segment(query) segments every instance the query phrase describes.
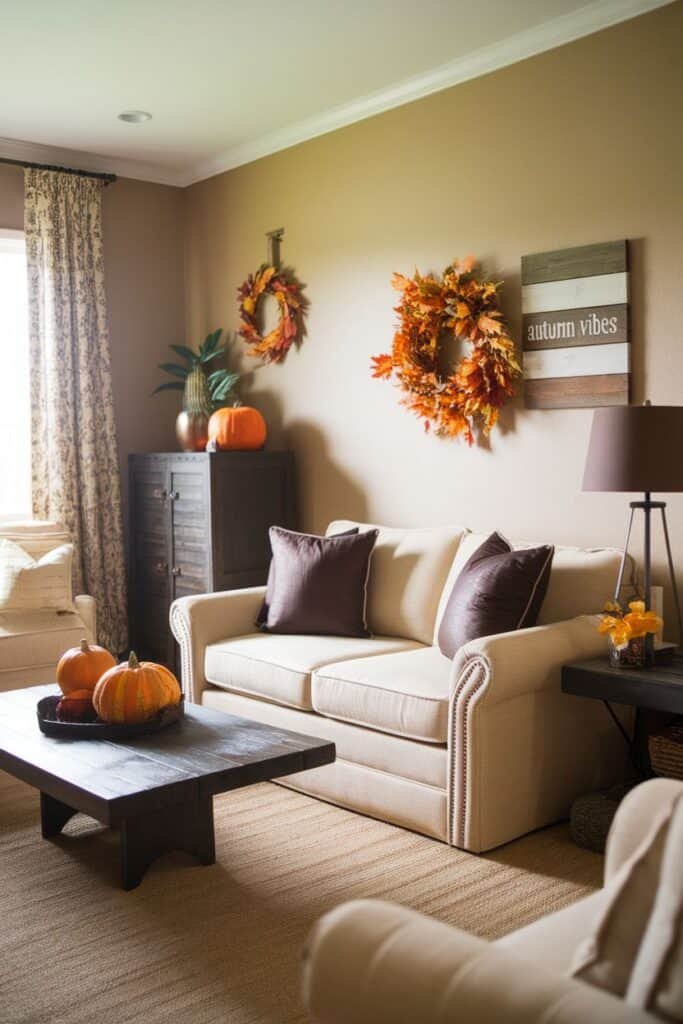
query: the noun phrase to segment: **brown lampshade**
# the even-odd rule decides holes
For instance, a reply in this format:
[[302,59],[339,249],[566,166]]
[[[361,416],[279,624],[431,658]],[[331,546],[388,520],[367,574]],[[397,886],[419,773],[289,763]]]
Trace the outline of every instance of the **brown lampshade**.
[[608,407],[595,409],[584,473],[583,491],[632,492],[683,492],[683,406],[664,406],[642,405]]

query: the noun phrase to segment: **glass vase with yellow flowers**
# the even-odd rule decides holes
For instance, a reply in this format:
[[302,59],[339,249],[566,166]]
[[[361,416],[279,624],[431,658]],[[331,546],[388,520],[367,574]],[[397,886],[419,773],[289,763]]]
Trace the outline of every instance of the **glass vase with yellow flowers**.
[[629,668],[645,666],[648,660],[648,636],[656,633],[662,628],[662,619],[652,611],[646,609],[645,601],[635,600],[629,603],[627,612],[616,602],[607,602],[598,627],[599,632],[608,636],[609,646],[609,663],[614,667]]

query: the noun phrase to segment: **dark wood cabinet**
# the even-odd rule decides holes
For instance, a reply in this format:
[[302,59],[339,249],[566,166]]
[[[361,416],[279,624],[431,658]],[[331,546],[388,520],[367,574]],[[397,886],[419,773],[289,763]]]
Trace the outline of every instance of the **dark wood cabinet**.
[[177,597],[265,584],[270,558],[268,528],[272,525],[295,526],[294,471],[292,452],[252,452],[182,453],[133,454],[129,458],[129,606],[131,645],[140,657],[176,667],[175,643],[168,625],[169,606]]

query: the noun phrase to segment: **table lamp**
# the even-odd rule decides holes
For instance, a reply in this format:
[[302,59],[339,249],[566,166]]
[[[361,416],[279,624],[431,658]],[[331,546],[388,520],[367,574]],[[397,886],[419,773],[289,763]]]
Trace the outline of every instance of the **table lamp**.
[[666,502],[650,500],[653,492],[683,492],[683,406],[655,406],[648,402],[640,406],[618,406],[595,409],[587,454],[583,483],[583,491],[622,492],[643,492],[643,500],[630,502],[630,513],[625,544],[615,591],[615,601],[619,600],[635,511],[642,510],[644,514],[644,599],[649,609],[651,600],[651,514],[655,509],[660,512],[679,631],[679,644],[683,644],[683,622],[666,517]]

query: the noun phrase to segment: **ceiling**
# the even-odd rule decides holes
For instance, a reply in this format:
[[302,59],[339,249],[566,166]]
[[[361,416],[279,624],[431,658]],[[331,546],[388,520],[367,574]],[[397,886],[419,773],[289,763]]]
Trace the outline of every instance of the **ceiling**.
[[[92,170],[107,171],[182,186],[558,45],[661,5],[670,0],[379,0],[199,0],[22,0],[0,0],[0,155],[51,162],[71,162]],[[151,111],[154,119],[140,126],[121,123],[116,114],[131,108]]]

